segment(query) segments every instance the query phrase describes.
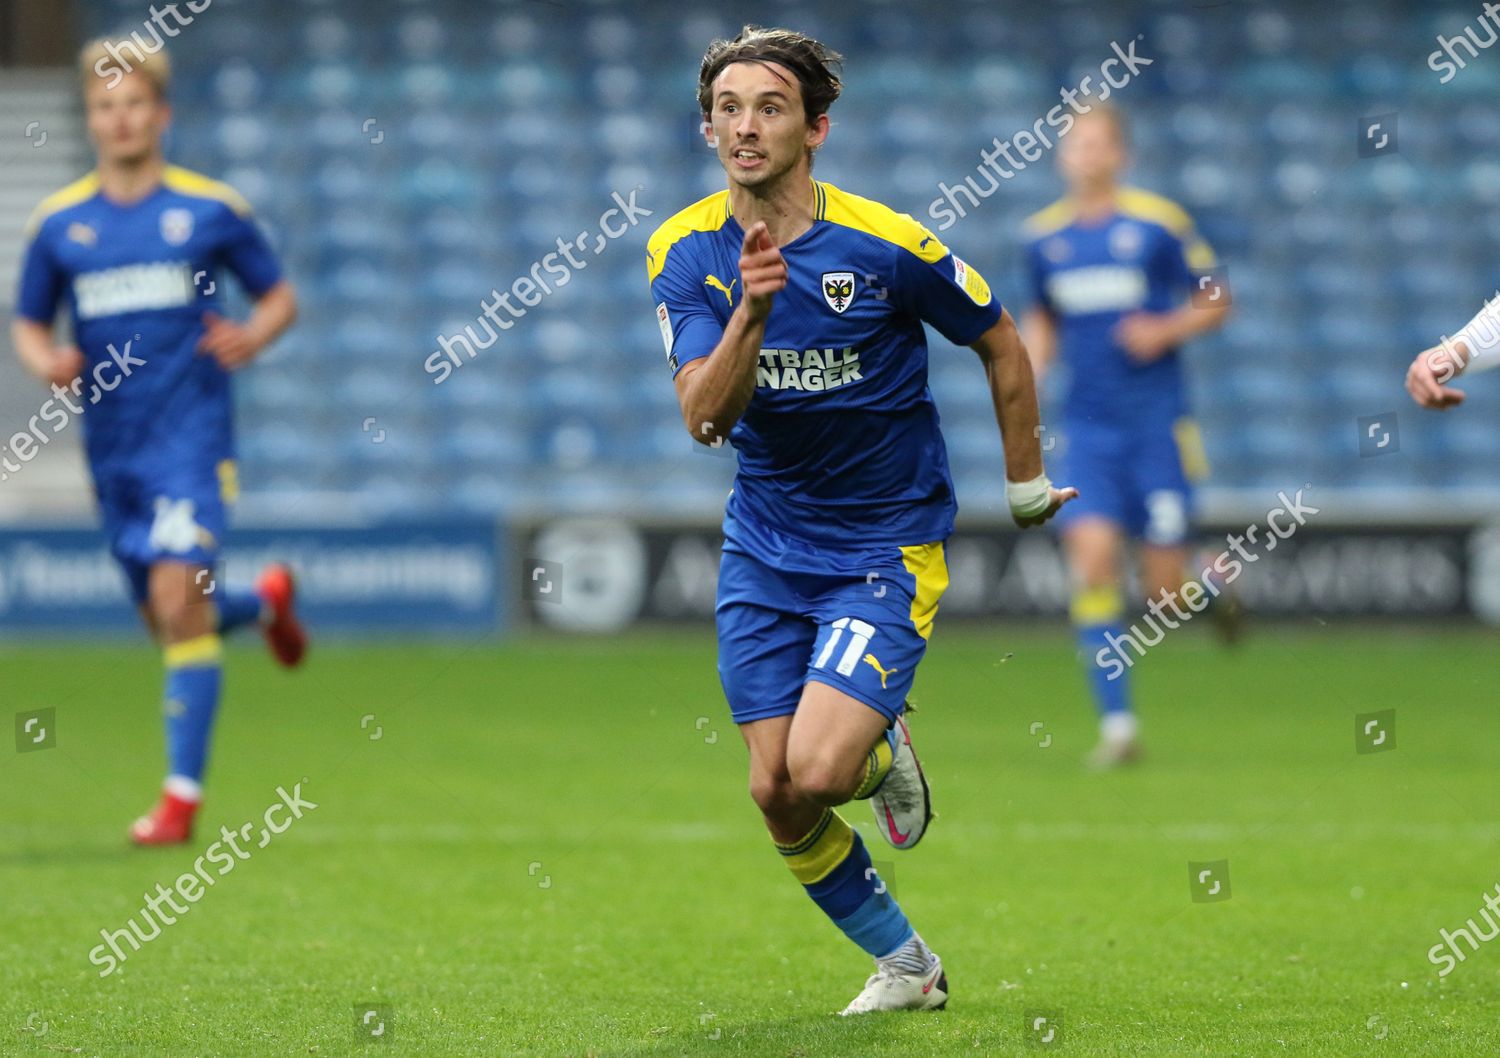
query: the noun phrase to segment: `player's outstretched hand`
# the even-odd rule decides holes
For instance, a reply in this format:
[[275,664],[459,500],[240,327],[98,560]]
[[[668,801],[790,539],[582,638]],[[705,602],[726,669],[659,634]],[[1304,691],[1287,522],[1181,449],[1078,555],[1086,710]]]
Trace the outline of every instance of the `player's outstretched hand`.
[[1428,409],[1443,410],[1460,405],[1466,397],[1463,391],[1443,384],[1454,376],[1453,353],[1440,346],[1423,351],[1413,361],[1406,374],[1405,385],[1408,392],[1418,405]]
[[253,359],[260,347],[245,325],[222,317],[211,311],[203,314],[205,331],[197,346],[199,352],[213,356],[224,369],[232,371]]
[[745,234],[739,265],[744,303],[754,319],[763,320],[768,317],[774,295],[785,289],[788,281],[787,265],[780,251],[771,240],[767,224],[757,221]]
[[1041,513],[1025,518],[1012,514],[1015,524],[1024,529],[1043,524],[1054,516],[1063,505],[1078,497],[1079,493],[1075,487],[1049,487],[1049,503],[1047,508]]
[[54,349],[52,361],[50,365],[46,381],[50,384],[64,388],[68,388],[80,377],[86,366],[86,359],[78,348],[70,345]]

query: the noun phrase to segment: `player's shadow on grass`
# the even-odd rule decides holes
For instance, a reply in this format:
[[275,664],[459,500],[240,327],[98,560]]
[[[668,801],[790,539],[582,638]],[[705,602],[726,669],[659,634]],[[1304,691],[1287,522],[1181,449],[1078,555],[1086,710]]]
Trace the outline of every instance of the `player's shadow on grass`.
[[842,1019],[834,1007],[825,1013],[764,1020],[747,1020],[717,1015],[690,1029],[674,1026],[657,1040],[618,1050],[602,1043],[596,1053],[614,1058],[664,1058],[669,1055],[756,1056],[799,1054],[811,1058],[923,1054],[1020,1055],[1030,1050],[1020,1030],[1022,1011],[1019,1006],[970,999],[962,1012],[882,1012]]

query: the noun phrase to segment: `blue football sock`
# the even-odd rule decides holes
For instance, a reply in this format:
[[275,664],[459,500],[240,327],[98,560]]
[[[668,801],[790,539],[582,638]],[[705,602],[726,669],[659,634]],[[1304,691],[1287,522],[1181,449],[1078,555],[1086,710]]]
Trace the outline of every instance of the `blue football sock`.
[[829,808],[807,836],[791,845],[776,844],[791,870],[820,909],[855,943],[876,959],[896,953],[914,934],[913,928],[873,868],[862,839],[837,812]]
[[1075,595],[1071,608],[1081,659],[1099,715],[1131,712],[1129,669],[1136,659],[1126,652],[1122,622],[1123,603],[1118,588],[1108,587],[1082,591]]
[[165,655],[167,673],[164,698],[165,731],[170,778],[190,780],[194,784],[201,783],[205,768],[211,731],[220,696],[222,679],[221,642],[218,634],[208,634],[166,647]]
[[218,610],[220,632],[227,632],[243,625],[252,623],[258,620],[261,612],[262,604],[260,597],[251,589],[230,589],[225,586],[220,586],[215,589],[214,600]]

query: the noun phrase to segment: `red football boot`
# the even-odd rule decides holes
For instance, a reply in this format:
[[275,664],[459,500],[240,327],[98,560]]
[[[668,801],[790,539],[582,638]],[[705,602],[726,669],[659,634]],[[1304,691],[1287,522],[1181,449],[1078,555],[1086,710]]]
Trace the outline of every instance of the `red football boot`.
[[160,801],[152,813],[137,820],[130,828],[130,839],[136,846],[160,846],[186,843],[190,840],[194,817],[200,802],[182,799],[168,792],[163,792]]
[[270,620],[262,623],[262,629],[271,652],[284,667],[292,668],[300,664],[307,650],[307,636],[295,613],[295,580],[289,567],[280,563],[267,566],[261,573],[255,585],[256,592],[270,612]]

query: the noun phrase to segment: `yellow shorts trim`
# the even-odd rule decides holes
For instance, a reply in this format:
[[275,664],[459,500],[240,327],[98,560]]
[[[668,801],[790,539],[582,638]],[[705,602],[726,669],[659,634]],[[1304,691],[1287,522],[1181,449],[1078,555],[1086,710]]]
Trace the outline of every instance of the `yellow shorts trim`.
[[1178,450],[1180,462],[1185,476],[1193,483],[1208,479],[1210,468],[1200,430],[1195,420],[1190,417],[1182,417],[1173,423],[1173,434]]
[[240,492],[237,465],[236,460],[226,459],[219,462],[217,470],[221,499],[225,504],[233,504],[237,502]]
[[930,637],[940,598],[950,583],[943,543],[939,541],[927,544],[901,547],[904,566],[916,579],[916,589],[910,611],[911,620],[915,629],[924,640]]

